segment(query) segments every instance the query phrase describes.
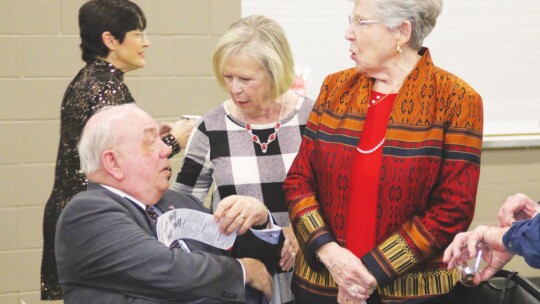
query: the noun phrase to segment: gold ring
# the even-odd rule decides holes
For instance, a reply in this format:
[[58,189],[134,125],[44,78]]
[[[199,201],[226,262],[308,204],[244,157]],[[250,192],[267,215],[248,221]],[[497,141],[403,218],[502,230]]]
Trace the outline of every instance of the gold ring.
[[239,216],[244,222],[246,218],[246,216],[242,214],[241,214]]
[[350,300],[346,300],[348,301],[345,303],[350,304],[352,304],[354,302]]

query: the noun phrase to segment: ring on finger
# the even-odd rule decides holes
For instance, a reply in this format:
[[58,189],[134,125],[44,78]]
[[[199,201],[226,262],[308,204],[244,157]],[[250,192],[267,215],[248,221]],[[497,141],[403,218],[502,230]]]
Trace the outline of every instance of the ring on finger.
[[239,216],[244,222],[246,218],[247,217],[243,214],[239,214]]
[[355,294],[359,293],[359,290],[357,285],[356,284],[352,284],[350,287],[350,291]]

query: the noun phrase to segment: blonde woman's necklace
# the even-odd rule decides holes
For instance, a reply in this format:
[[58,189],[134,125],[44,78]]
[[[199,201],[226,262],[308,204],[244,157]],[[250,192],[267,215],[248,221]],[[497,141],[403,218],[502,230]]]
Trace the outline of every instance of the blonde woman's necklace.
[[275,123],[274,130],[269,136],[266,142],[262,142],[259,137],[252,132],[252,127],[248,120],[246,118],[242,112],[242,116],[245,123],[245,127],[246,131],[250,134],[252,141],[259,145],[261,147],[262,153],[266,153],[268,148],[268,145],[272,142],[277,138],[277,134],[279,131],[281,127],[281,117],[283,110],[284,106],[283,97],[281,99],[281,107],[277,122]]

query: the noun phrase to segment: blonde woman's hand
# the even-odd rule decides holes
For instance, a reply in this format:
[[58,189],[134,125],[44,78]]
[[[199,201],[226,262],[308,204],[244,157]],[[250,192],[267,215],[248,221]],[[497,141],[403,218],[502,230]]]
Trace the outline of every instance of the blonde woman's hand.
[[257,199],[249,196],[232,195],[222,199],[214,213],[214,221],[220,223],[219,230],[224,234],[228,235],[235,231],[237,231],[238,236],[243,234],[254,225],[262,225],[268,221],[269,211],[263,203]]
[[281,258],[279,264],[283,271],[287,271],[291,270],[295,263],[296,258],[299,248],[298,242],[296,238],[293,230],[291,226],[281,228],[284,234],[285,240],[283,247],[281,251]]

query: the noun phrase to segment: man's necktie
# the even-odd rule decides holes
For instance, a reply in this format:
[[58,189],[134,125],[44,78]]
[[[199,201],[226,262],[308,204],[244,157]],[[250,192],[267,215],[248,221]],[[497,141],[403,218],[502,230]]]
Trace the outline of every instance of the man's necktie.
[[[146,212],[153,223],[155,225],[159,216],[155,207],[153,206],[146,206]],[[169,246],[170,249],[179,249],[182,247],[181,246],[178,240],[174,240]]]
[[155,225],[159,216],[154,206],[146,206],[146,212],[153,223]]

